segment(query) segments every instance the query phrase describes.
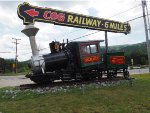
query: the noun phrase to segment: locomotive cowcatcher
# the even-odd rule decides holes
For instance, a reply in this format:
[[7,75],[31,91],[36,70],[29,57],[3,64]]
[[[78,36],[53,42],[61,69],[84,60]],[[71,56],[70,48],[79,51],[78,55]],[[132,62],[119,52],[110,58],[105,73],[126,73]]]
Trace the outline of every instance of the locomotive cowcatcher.
[[125,57],[123,52],[107,53],[102,54],[100,50],[100,42],[103,42],[103,40],[93,40],[91,41],[78,41],[66,43],[61,43],[54,41],[49,44],[50,46],[51,53],[40,56],[39,56],[38,60],[31,60],[30,66],[32,70],[32,73],[31,73],[26,76],[36,83],[49,83],[55,80],[84,80],[99,79],[105,76],[109,79],[116,77],[118,73],[122,73],[125,78],[129,77],[128,67],[126,63]]

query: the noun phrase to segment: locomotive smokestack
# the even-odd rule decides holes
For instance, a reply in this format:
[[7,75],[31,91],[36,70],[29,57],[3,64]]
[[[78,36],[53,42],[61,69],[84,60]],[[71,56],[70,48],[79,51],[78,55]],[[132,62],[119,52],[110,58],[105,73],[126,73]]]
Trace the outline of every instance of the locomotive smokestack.
[[27,36],[28,36],[30,40],[30,43],[31,47],[33,56],[38,56],[39,54],[39,53],[36,42],[35,37],[39,29],[40,28],[37,28],[33,25],[35,24],[28,24],[30,25],[26,25],[25,29],[22,30],[21,32],[22,32]]

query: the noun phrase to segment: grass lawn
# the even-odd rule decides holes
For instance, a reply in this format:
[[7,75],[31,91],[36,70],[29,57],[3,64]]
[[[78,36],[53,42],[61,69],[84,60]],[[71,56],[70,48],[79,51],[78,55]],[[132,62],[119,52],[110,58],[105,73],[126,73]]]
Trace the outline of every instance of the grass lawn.
[[89,88],[85,89],[85,91],[84,96],[79,88],[72,89],[68,92],[60,92],[39,94],[28,91],[24,92],[24,91],[19,92],[15,98],[12,98],[8,96],[4,97],[4,91],[8,88],[4,88],[0,89],[0,113],[53,113],[150,113],[150,74],[141,74],[139,75],[133,75],[131,76],[136,78],[133,83],[133,85],[131,88],[129,84],[125,84],[114,86],[95,88]]

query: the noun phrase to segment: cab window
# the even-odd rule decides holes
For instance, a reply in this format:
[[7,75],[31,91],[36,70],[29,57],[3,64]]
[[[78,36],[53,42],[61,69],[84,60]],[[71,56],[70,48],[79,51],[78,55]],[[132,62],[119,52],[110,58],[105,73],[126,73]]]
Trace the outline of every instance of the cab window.
[[97,53],[98,51],[97,50],[97,46],[95,45],[90,45],[91,51],[91,53]]
[[89,54],[98,53],[97,45],[95,44],[91,44],[93,45],[85,45],[81,46],[82,55],[83,54]]
[[81,51],[82,49],[82,54],[90,54],[90,46],[88,45],[84,46],[82,46]]

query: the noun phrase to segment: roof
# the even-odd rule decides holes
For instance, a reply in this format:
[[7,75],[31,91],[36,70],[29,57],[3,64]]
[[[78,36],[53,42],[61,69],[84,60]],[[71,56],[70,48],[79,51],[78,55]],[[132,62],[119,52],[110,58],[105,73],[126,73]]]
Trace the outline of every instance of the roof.
[[104,40],[89,40],[85,41],[73,41],[69,43],[75,43],[73,42],[78,43],[83,43],[96,42],[104,42]]

